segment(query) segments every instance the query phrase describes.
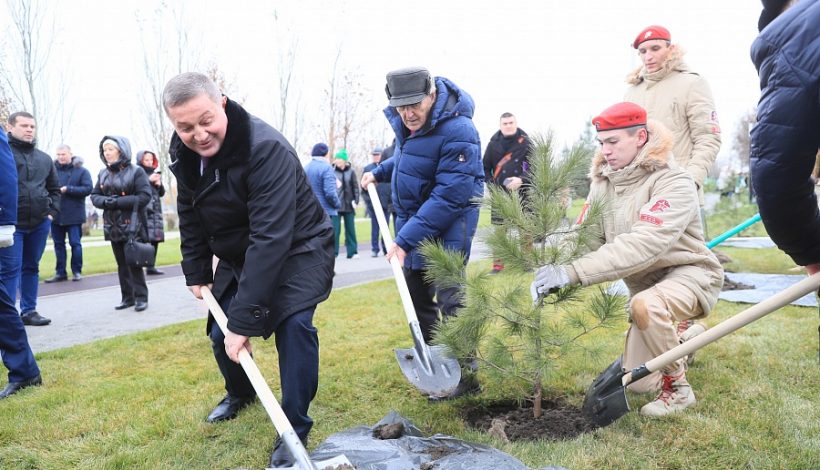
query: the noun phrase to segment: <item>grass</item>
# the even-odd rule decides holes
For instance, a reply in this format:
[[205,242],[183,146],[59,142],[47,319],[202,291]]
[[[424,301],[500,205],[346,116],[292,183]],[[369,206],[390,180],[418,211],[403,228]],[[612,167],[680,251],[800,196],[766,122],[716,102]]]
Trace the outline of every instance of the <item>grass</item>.
[[[83,275],[87,275],[116,272],[117,267],[110,243],[102,246],[83,246]],[[181,262],[180,238],[168,239],[159,245],[156,263],[157,266],[177,265]],[[56,257],[53,250],[45,250],[39,265],[39,274],[41,280],[49,278],[55,274]],[[70,249],[67,244],[68,255],[67,268],[70,272],[70,262],[71,258]]]
[[[312,447],[332,433],[363,424],[373,424],[394,408],[427,433],[439,432],[500,448],[535,468],[556,464],[571,469],[631,468],[817,468],[820,464],[820,374],[817,364],[816,309],[789,306],[702,350],[688,376],[700,402],[685,414],[657,421],[631,413],[607,428],[564,442],[502,443],[482,433],[466,429],[459,417],[459,406],[472,401],[507,397],[504,384],[486,383],[482,397],[433,406],[403,379],[391,349],[411,344],[394,283],[388,280],[336,291],[318,309],[315,321],[321,337],[320,389],[310,411],[316,422],[311,438]],[[275,431],[261,406],[250,407],[235,420],[212,426],[202,420],[225,392],[204,332],[204,320],[198,320],[36,355],[46,383],[0,403],[0,469],[130,469],[261,468],[266,464]],[[597,337],[607,348],[603,357],[566,365],[549,391],[579,405],[588,384],[621,350],[626,323]],[[278,396],[278,384],[275,348],[271,341],[254,340],[256,361]],[[721,302],[706,323],[713,324],[742,310],[747,306]],[[648,401],[650,397],[631,397],[634,408]],[[472,264],[470,269],[489,269],[487,260]]]

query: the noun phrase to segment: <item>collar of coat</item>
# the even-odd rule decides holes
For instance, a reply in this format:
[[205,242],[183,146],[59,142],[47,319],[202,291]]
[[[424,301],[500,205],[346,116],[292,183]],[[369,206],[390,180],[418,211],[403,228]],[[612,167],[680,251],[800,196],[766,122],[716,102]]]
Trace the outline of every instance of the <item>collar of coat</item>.
[[643,80],[652,81],[660,81],[673,71],[684,72],[691,72],[688,66],[683,60],[685,52],[681,46],[675,44],[675,48],[671,51],[661,69],[655,72],[647,73],[643,65],[640,66],[627,75],[626,82],[631,85],[639,85]]
[[[242,163],[249,158],[250,148],[250,115],[237,103],[227,98],[225,110],[228,122],[225,138],[218,153],[209,159],[208,169],[215,168],[223,169]],[[199,172],[200,157],[197,153],[185,146],[175,131],[171,140],[169,151],[172,163],[178,161],[185,167],[195,167]]]
[[671,152],[673,145],[673,136],[659,121],[649,120],[647,126],[649,133],[649,140],[630,164],[619,170],[615,171],[611,170],[600,150],[597,151],[593,159],[589,175],[593,181],[600,181],[604,179],[616,180],[620,181],[669,167],[676,166]]

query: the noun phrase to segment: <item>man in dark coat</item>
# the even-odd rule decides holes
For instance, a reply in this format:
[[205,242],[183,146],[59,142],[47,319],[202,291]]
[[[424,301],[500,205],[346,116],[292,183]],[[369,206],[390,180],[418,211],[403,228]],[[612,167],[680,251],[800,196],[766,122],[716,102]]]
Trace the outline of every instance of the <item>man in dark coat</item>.
[[59,183],[54,165],[50,156],[36,148],[36,125],[34,117],[26,112],[15,112],[8,117],[8,138],[16,163],[18,178],[18,208],[16,229],[14,235],[14,245],[0,249],[0,279],[13,302],[19,286],[21,318],[24,324],[38,326],[48,325],[51,320],[40,315],[36,310],[39,279],[39,263],[44,251],[50,229],[52,219],[59,214],[60,194]]
[[[209,331],[216,360],[226,382],[227,395],[207,419],[212,422],[233,418],[239,410],[254,400],[254,389],[238,364],[238,353],[244,346],[250,350],[252,336],[275,337],[279,360],[283,411],[299,436],[305,443],[313,423],[307,411],[318,387],[318,335],[312,321],[317,304],[329,297],[334,269],[333,229],[324,211],[312,192],[294,149],[280,133],[221,94],[213,82],[201,73],[184,73],[169,81],[162,95],[166,112],[176,131],[171,142],[172,171],[178,180],[178,203],[183,271],[189,288],[197,298],[201,298],[201,287],[214,283],[213,256],[220,258],[221,273],[230,279],[216,282],[218,298],[228,318],[227,331],[223,332],[209,321]],[[281,440],[276,439],[270,463],[274,467],[293,465],[293,458]]]
[[[42,381],[39,369],[27,339],[27,333],[12,299],[5,290],[4,284],[0,282],[0,355],[3,363],[8,370],[8,384],[0,393],[1,400],[27,387],[41,385]],[[17,218],[18,190],[17,173],[14,159],[5,134],[0,132],[0,249],[12,247],[15,241],[14,235]],[[0,257],[0,269],[3,262]]]
[[340,204],[336,215],[331,216],[335,233],[334,252],[337,257],[339,253],[342,224],[344,224],[344,230],[346,254],[347,259],[358,258],[358,244],[356,235],[355,222],[356,210],[359,198],[359,189],[358,180],[350,162],[346,149],[342,148],[336,154],[333,162],[334,172],[336,179],[337,193]]
[[89,171],[83,167],[83,159],[72,155],[69,145],[62,144],[55,149],[57,158],[55,165],[60,186],[60,212],[52,222],[51,232],[56,260],[55,275],[44,282],[48,283],[68,280],[66,265],[67,259],[65,240],[67,234],[71,251],[71,261],[72,281],[78,281],[82,279],[81,275],[83,263],[81,237],[82,239],[82,225],[85,221],[85,199],[91,193],[93,186]]
[[[371,220],[371,245],[372,257],[377,257],[381,249],[386,256],[387,250],[385,244],[379,233],[379,228],[376,216],[376,210],[380,210],[384,215],[389,228],[390,216],[389,207],[391,195],[390,190],[390,185],[385,184],[383,185],[377,185],[377,192],[380,203],[379,207],[375,207],[367,191],[362,192],[366,205],[368,214]],[[372,162],[367,165],[363,168],[363,172],[371,172],[375,170],[380,163],[383,151],[382,148],[378,147],[372,151]]]
[[[522,186],[525,182],[529,168],[529,155],[531,142],[526,132],[518,127],[516,117],[508,111],[500,116],[500,129],[492,137],[486,148],[483,161],[486,182],[507,191],[511,191],[524,190]],[[503,260],[496,258],[493,262],[492,272],[497,273],[504,269]],[[494,224],[500,224],[499,214],[492,212],[491,219]]]
[[820,142],[820,72],[820,42],[817,37],[820,23],[820,0],[805,0],[794,3],[783,0],[763,0],[764,9],[759,20],[760,35],[752,45],[751,56],[760,76],[761,96],[757,111],[758,122],[751,131],[751,151],[750,155],[752,182],[763,223],[772,240],[799,265],[805,266],[809,274],[820,272],[820,215],[811,174]]
[[[393,157],[380,165],[371,173],[364,173],[361,184],[364,189],[371,183],[391,184],[393,204],[397,212],[395,244],[388,250],[387,259],[397,257],[402,266],[425,341],[429,342],[440,313],[445,317],[455,315],[460,307],[461,287],[440,288],[425,279],[425,261],[418,248],[424,240],[439,241],[445,249],[462,252],[468,260],[480,210],[473,200],[483,196],[484,176],[481,160],[479,135],[472,121],[474,103],[469,94],[444,77],[432,77],[425,68],[413,67],[387,73],[387,90],[389,105],[384,112],[396,135],[396,145]],[[465,374],[453,394],[445,397],[431,396],[432,401],[451,398],[480,390],[473,374]]]

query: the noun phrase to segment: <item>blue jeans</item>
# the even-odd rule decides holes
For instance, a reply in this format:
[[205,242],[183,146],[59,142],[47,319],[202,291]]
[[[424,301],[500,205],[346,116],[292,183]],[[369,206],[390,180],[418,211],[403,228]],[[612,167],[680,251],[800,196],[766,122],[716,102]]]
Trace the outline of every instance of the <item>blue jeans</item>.
[[34,228],[24,229],[17,228],[14,234],[14,246],[0,249],[0,280],[3,284],[6,291],[13,302],[16,297],[18,286],[20,291],[20,312],[25,314],[36,310],[39,276],[39,263],[45,248],[51,224],[51,220],[47,218]]
[[[8,370],[8,382],[21,382],[35,378],[40,372],[27,339],[27,334],[21,318],[17,312],[14,302],[6,292],[4,286],[0,282],[0,355],[3,363]],[[0,267],[2,267],[2,261],[0,261]]]
[[73,274],[81,274],[83,264],[81,238],[82,236],[82,224],[66,225],[51,224],[51,235],[53,240],[56,263],[55,274],[60,277],[67,277],[66,265],[67,257],[67,253],[65,243],[65,238],[67,234],[71,249],[71,270]]
[[[281,407],[300,439],[306,439],[313,425],[313,421],[308,414],[309,407],[318,390],[319,343],[317,331],[312,322],[316,305],[290,315],[281,322],[274,333],[277,352],[282,396]],[[224,335],[215,322],[211,326],[210,335],[214,356],[225,381],[226,392],[235,397],[251,397],[256,394],[241,365],[230,360],[225,352]],[[228,291],[220,298],[220,305],[227,313],[235,292]]]

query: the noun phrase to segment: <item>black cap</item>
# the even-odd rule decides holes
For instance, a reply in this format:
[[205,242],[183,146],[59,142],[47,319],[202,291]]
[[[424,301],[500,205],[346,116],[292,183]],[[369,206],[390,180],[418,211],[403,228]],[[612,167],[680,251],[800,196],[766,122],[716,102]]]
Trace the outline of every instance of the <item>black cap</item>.
[[389,72],[386,77],[386,93],[389,100],[389,105],[393,107],[409,105],[420,102],[427,95],[431,92],[432,82],[431,76],[428,70],[422,67],[410,67]]

